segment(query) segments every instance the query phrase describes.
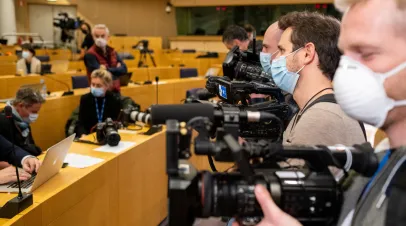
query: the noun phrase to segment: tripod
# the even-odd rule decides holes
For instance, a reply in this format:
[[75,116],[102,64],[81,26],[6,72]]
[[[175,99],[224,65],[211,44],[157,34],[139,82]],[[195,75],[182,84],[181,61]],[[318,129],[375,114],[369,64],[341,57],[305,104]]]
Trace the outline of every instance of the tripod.
[[147,66],[146,64],[147,58],[147,54],[148,54],[152,62],[154,67],[156,67],[155,59],[154,58],[151,54],[151,50],[147,49],[141,49],[140,52],[140,58],[138,64],[138,68]]

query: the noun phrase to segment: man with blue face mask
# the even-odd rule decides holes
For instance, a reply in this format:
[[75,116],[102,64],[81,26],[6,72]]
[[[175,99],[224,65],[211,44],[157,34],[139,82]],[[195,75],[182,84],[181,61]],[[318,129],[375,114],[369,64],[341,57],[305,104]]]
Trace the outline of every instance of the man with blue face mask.
[[[14,100],[7,103],[8,105],[12,107],[13,117],[13,124],[9,122],[11,121],[5,116],[4,112],[0,114],[0,135],[1,135],[8,140],[11,141],[14,135],[15,144],[31,154],[32,155],[37,156],[41,154],[42,152],[41,148],[35,145],[33,138],[31,129],[30,124],[35,122],[38,118],[41,107],[45,100],[41,95],[39,91],[36,91],[31,88],[22,88],[17,91],[16,96]],[[9,131],[13,128],[13,134]]]
[[[333,76],[341,55],[337,47],[340,30],[340,24],[338,20],[318,13],[302,12],[294,12],[281,17],[278,22],[278,26],[283,32],[278,45],[278,50],[273,52],[270,65],[261,62],[264,68],[272,77],[276,85],[284,91],[291,94],[299,107],[299,111],[291,120],[284,134],[283,143],[287,144],[316,145],[314,144],[331,145],[339,144],[350,145],[366,142],[363,131],[363,125],[348,117],[335,101],[333,93],[332,82]],[[262,56],[270,55],[261,52]]]

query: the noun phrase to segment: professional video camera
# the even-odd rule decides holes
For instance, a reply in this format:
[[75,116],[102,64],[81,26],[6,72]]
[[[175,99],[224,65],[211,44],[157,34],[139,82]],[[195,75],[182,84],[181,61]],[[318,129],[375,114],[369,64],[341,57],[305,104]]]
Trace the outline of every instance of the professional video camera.
[[79,17],[78,16],[75,20],[74,18],[70,18],[68,14],[66,12],[62,12],[58,14],[58,16],[63,18],[54,18],[53,26],[60,28],[62,30],[61,35],[61,41],[65,43],[66,42],[71,42],[74,38],[74,32],[84,21]]
[[239,47],[235,46],[230,50],[225,59],[223,63],[223,74],[232,80],[243,81],[256,81],[265,83],[271,81],[271,76],[264,72],[262,67],[260,63],[260,59],[258,54],[256,52],[254,48],[252,52],[250,51],[240,51]]
[[[169,119],[166,124],[167,130],[166,134],[168,187],[169,207],[168,213],[169,226],[189,226],[193,225],[195,218],[222,217],[236,217],[241,223],[246,225],[256,223],[260,220],[263,214],[255,198],[254,189],[255,185],[260,184],[267,188],[276,204],[284,211],[296,218],[304,225],[332,225],[336,223],[342,202],[341,180],[337,181],[329,171],[327,166],[333,166],[341,168],[346,172],[352,169],[366,176],[372,176],[378,166],[378,160],[370,144],[351,147],[338,147],[315,146],[311,147],[299,146],[291,146],[287,147],[267,141],[256,143],[248,143],[241,147],[236,140],[235,135],[225,133],[222,140],[218,140],[214,144],[206,137],[213,125],[208,118],[196,117],[187,123]],[[198,171],[187,161],[191,156],[190,147],[192,135],[191,130],[197,130],[200,134],[194,141],[194,152],[198,155],[213,155],[217,160],[228,161],[235,161],[240,171],[231,173],[210,173],[206,171]],[[288,158],[300,158],[309,162],[308,169],[298,170],[281,168],[278,163]],[[250,159],[257,159],[262,157],[263,165],[254,170],[250,164]]]
[[105,122],[99,123],[96,126],[96,135],[98,144],[103,145],[107,144],[110,146],[117,146],[119,143],[121,139],[120,134],[119,136],[118,130],[120,127],[119,123],[114,122],[111,118],[107,118]]

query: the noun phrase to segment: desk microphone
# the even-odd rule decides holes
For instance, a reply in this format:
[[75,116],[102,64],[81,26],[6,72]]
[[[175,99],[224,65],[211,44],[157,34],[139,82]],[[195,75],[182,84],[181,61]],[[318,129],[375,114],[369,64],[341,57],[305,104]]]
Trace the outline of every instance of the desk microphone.
[[[156,133],[162,131],[162,125],[152,125],[148,131],[143,134],[147,135],[151,135]],[[159,77],[157,76],[155,77],[156,85],[156,105],[158,105],[158,89]]]
[[71,89],[68,84],[64,82],[54,78],[48,75],[42,75],[44,76],[63,85],[67,87],[68,91],[66,91],[61,95],[63,96],[67,96],[74,95],[74,93]]
[[[21,183],[19,177],[18,166],[18,162],[15,162],[14,163],[16,170],[17,181],[19,192],[18,191],[18,196],[8,201],[4,206],[0,208],[0,218],[6,218],[10,219],[18,214],[33,204],[33,198],[32,194],[22,194],[21,187]],[[13,156],[15,159],[17,161],[16,158],[14,138],[14,122],[12,112],[12,108],[11,106],[7,106],[4,108],[6,117],[10,120],[10,130],[11,134],[12,152]]]

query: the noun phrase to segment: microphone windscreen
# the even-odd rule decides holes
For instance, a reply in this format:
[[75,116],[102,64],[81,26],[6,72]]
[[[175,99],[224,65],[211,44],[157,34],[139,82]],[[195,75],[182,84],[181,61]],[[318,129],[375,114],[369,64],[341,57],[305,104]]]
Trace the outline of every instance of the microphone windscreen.
[[4,112],[5,110],[5,115],[7,118],[12,117],[12,107],[7,105],[6,107],[5,105]]
[[164,105],[153,105],[151,108],[151,115],[152,125],[165,124],[168,119],[178,120],[180,122],[187,122],[193,118],[200,116],[204,117],[208,117],[210,121],[213,121],[214,115],[214,107],[209,104],[203,104],[198,103],[194,104],[186,104]]

